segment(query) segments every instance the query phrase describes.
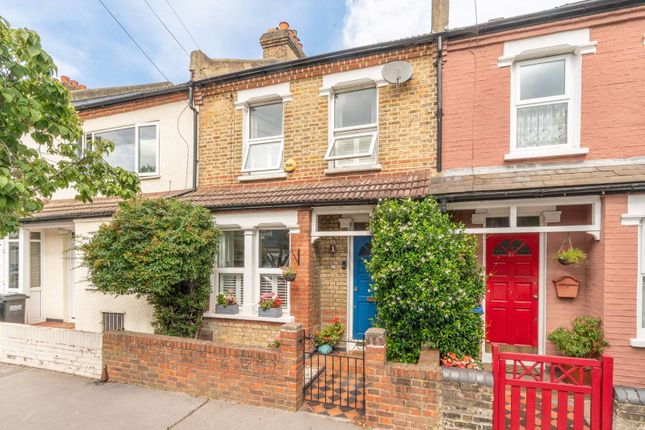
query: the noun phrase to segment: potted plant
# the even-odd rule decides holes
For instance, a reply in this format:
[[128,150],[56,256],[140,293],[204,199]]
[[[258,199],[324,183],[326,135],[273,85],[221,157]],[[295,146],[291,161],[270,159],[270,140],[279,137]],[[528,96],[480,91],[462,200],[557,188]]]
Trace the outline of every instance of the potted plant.
[[338,317],[335,317],[330,324],[324,327],[314,335],[314,343],[318,351],[322,354],[326,355],[331,353],[340,340],[345,330],[345,326],[340,322]]
[[239,305],[237,304],[235,296],[230,294],[226,295],[222,293],[218,293],[216,300],[216,307],[215,312],[221,314],[237,314],[239,311]]
[[288,281],[291,282],[295,280],[296,278],[296,272],[294,268],[290,266],[286,266],[281,268],[283,277]]
[[262,317],[268,317],[277,318],[282,316],[282,300],[274,293],[263,293],[260,297],[258,312],[258,315]]
[[577,265],[581,264],[585,262],[587,258],[587,255],[582,249],[572,247],[567,249],[563,249],[558,252],[555,257],[558,262],[563,265]]
[[[602,328],[602,323],[600,319],[586,316],[582,316],[574,319],[571,324],[571,328],[559,327],[548,335],[548,340],[564,355],[568,357],[598,359],[601,355],[604,349],[608,344]],[[588,369],[583,372],[583,383],[590,386],[591,376],[591,371]],[[559,365],[563,370],[568,370],[572,366],[564,365]]]

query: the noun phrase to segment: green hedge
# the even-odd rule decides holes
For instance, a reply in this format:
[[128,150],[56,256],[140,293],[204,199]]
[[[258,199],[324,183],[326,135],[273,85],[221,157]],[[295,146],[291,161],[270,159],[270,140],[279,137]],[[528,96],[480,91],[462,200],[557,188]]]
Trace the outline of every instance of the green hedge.
[[171,199],[138,200],[121,203],[111,222],[102,225],[91,238],[80,246],[83,256],[83,260],[89,271],[89,279],[100,292],[116,295],[132,294],[146,299],[154,308],[154,331],[159,334],[187,337],[194,337],[197,333],[207,306],[211,288],[209,281],[221,233],[214,223],[213,217],[207,209]]
[[448,214],[442,213],[435,199],[428,198],[422,201],[402,200],[384,200],[376,207],[370,222],[370,230],[373,235],[371,259],[365,263],[373,278],[372,291],[379,305],[375,325],[386,329],[388,334],[388,359],[403,362],[417,362],[422,344],[440,349],[442,355],[452,352],[461,355],[479,356],[481,343],[484,333],[484,326],[481,316],[472,311],[480,303],[485,293],[485,279],[477,259],[477,245],[474,237],[464,233],[463,226],[452,222]]

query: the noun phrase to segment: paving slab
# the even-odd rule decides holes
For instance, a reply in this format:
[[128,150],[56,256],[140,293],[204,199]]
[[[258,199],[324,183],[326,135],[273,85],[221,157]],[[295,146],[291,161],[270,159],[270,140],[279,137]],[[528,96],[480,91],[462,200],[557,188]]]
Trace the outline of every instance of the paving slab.
[[174,430],[214,429],[237,430],[257,429],[268,430],[355,430],[361,428],[347,422],[304,412],[296,413],[274,409],[258,407],[250,407],[246,405],[236,404],[215,400],[210,400],[201,407],[172,428]]
[[53,430],[109,430],[132,429],[142,430],[183,429],[212,429],[235,430],[243,429],[282,430],[357,430],[352,424],[301,412],[297,413],[206,399],[185,394],[116,383],[100,383],[94,380],[50,371],[0,364],[0,430],[40,430],[44,429]]

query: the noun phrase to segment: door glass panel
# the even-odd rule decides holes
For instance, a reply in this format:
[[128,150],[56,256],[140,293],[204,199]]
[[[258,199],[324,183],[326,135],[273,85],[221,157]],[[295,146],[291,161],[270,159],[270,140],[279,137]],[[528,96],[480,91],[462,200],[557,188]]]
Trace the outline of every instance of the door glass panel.
[[41,288],[41,243],[38,241],[32,241],[30,244],[30,288]]
[[10,241],[8,245],[9,260],[8,281],[8,288],[13,289],[17,289],[19,286],[19,243],[16,241]]

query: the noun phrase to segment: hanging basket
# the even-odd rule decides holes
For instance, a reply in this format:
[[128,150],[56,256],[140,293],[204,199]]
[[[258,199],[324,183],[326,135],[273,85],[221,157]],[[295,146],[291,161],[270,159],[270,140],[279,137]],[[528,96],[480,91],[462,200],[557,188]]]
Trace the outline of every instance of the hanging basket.
[[[586,253],[582,250],[578,248],[573,247],[572,244],[571,239],[569,234],[567,234],[567,238],[564,240],[554,258],[561,264],[566,266],[573,265],[575,266],[583,263],[586,261],[587,257]],[[568,247],[566,246],[568,242]]]

